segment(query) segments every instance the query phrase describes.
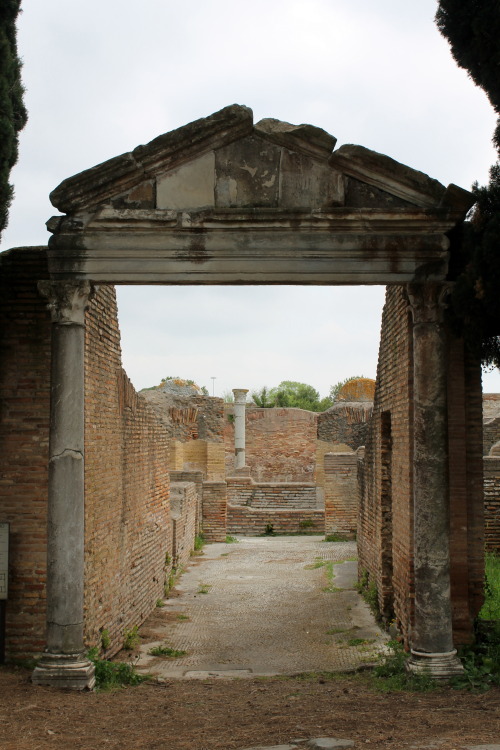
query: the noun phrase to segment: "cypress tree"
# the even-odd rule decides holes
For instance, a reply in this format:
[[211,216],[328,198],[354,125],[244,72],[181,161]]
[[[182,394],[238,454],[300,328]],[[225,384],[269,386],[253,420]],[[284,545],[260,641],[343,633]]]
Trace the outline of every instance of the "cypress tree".
[[21,80],[21,62],[17,54],[16,33],[16,20],[20,10],[20,0],[1,0],[0,5],[0,235],[7,224],[8,212],[13,195],[13,188],[9,181],[10,172],[17,160],[18,154],[18,133],[24,126],[27,120],[27,114],[23,101],[23,95],[24,91]]
[[[452,239],[453,260],[452,275],[456,282],[450,301],[450,321],[457,332],[464,337],[470,349],[481,357],[484,365],[500,367],[500,161],[490,169],[490,179],[487,186],[479,187],[476,182],[472,188],[477,201],[471,219]],[[473,81],[485,91],[496,113],[500,115],[500,3],[496,0],[440,0],[435,20],[440,31],[450,44],[453,57],[459,66],[467,70]],[[493,141],[500,155],[500,120],[499,116]]]

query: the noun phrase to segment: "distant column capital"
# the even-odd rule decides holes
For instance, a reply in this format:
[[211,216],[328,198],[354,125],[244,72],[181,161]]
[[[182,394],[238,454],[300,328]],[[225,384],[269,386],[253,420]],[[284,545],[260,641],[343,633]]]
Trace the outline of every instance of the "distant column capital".
[[232,391],[234,395],[235,403],[245,403],[246,401],[246,394],[248,393],[248,389],[242,389],[234,388],[236,389],[232,389]]

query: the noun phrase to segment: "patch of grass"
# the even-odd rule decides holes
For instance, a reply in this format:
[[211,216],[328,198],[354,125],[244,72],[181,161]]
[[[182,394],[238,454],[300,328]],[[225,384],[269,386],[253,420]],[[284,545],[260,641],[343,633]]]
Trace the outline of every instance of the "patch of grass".
[[235,537],[231,535],[226,535],[225,542],[227,544],[239,543],[239,540]]
[[264,535],[271,536],[271,535],[275,535],[274,528],[273,524],[269,523],[267,524],[266,525],[264,531]]
[[341,542],[352,541],[355,539],[355,535],[346,534],[336,532],[331,534],[325,535],[325,538],[321,541],[326,542]]
[[208,584],[200,584],[197,593],[200,594],[208,594],[212,586]]
[[328,593],[333,593],[338,592],[343,590],[335,586],[333,583],[335,575],[334,574],[334,563],[331,561],[326,561],[324,565],[328,582],[328,585],[322,589],[323,592]]
[[157,599],[156,604],[155,603],[156,608],[161,608],[165,606],[163,599]]
[[484,589],[485,599],[483,606],[479,614],[479,619],[491,621],[496,620],[500,620],[500,556],[493,553],[486,552],[485,559],[485,585]]
[[304,565],[305,569],[317,569],[325,566],[326,565],[326,561],[319,557],[316,557],[314,562],[305,566]]
[[137,673],[133,665],[122,662],[113,662],[100,658],[98,652],[98,647],[89,650],[87,656],[93,663],[95,668],[96,690],[103,692],[121,688],[130,685],[137,685],[149,679],[149,675],[141,675]]
[[356,647],[361,646],[372,644],[376,641],[374,639],[352,638],[347,641],[347,645],[352,647]]
[[373,682],[376,689],[382,692],[398,692],[402,691],[419,692],[429,692],[438,689],[439,685],[430,675],[413,673],[408,671],[406,667],[409,655],[398,641],[390,641],[387,645],[390,650],[389,654],[381,657],[381,663],[374,668],[373,673],[374,678]]
[[180,613],[178,614],[177,615],[177,619],[181,621],[189,621],[190,619],[190,617],[186,615]]
[[326,634],[330,635],[334,635],[343,633],[347,632],[347,629],[341,628],[332,628],[328,630],[327,629]]
[[140,637],[138,631],[138,626],[136,625],[129,629],[124,632],[124,637],[123,648],[127,650],[133,650],[139,645],[140,641]]
[[223,553],[222,552],[221,557],[224,557],[229,556],[229,553]]
[[178,658],[184,656],[187,652],[184,650],[179,650],[166,646],[159,646],[151,648],[147,653],[154,656],[172,658]]

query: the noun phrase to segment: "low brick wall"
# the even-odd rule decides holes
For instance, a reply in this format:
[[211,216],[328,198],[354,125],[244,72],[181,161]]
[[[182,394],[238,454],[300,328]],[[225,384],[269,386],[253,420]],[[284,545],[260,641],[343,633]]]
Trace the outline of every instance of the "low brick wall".
[[357,519],[359,495],[358,480],[358,452],[343,452],[341,453],[329,453],[324,456],[324,462],[325,482],[324,486],[325,508],[325,534],[331,534],[338,533],[348,535],[355,535],[357,528]]
[[228,504],[227,509],[227,533],[251,536],[255,536],[265,533],[267,527],[272,526],[274,533],[311,533],[324,534],[324,511],[307,509],[297,510],[264,510],[251,507]]
[[172,529],[172,563],[175,568],[186,566],[189,561],[191,552],[194,548],[194,542],[196,531],[196,515],[198,498],[197,487],[193,482],[173,482],[170,486],[170,498]]
[[493,552],[500,553],[500,456],[485,456],[483,460],[484,472],[484,491],[485,513],[485,546],[488,551]]
[[227,477],[227,492],[228,502],[234,505],[243,505],[266,510],[318,509],[318,501],[316,485],[309,483],[284,483],[272,482],[258,483],[249,477]]
[[209,542],[218,542],[225,541],[226,534],[227,504],[227,487],[226,482],[203,482],[203,516],[202,523],[205,540]]
[[202,508],[203,486],[203,473],[200,471],[170,471],[169,474],[171,483],[188,482],[195,484],[196,498],[196,519],[195,524],[196,534],[200,533],[202,529]]

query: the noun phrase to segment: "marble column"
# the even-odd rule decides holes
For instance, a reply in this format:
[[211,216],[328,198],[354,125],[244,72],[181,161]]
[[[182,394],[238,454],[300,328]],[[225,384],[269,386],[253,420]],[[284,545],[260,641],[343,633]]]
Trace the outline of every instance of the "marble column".
[[443,319],[444,299],[447,289],[447,285],[434,283],[408,284],[408,296],[413,317],[413,436],[414,560],[414,620],[410,636],[411,656],[408,665],[409,669],[416,672],[426,671],[436,679],[445,679],[463,671],[453,645],[450,587],[447,395],[446,343]]
[[233,389],[234,399],[234,428],[235,450],[235,470],[241,469],[246,465],[245,450],[245,430],[246,408],[246,395],[249,389]]
[[95,683],[93,664],[85,657],[83,634],[84,532],[84,357],[85,313],[91,293],[91,284],[86,281],[41,281],[38,286],[40,294],[47,298],[52,320],[51,412],[50,417],[47,564],[47,645],[44,655],[32,675],[33,683],[75,689],[92,689]]

